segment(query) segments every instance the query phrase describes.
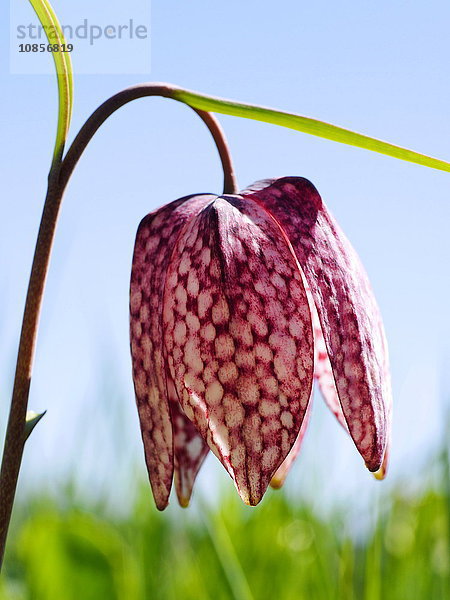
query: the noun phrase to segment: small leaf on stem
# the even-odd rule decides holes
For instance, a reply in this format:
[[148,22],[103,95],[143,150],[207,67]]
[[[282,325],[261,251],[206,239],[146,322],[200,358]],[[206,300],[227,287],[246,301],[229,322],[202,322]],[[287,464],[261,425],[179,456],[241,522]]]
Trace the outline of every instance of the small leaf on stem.
[[47,411],[41,413],[37,413],[29,410],[26,415],[25,430],[25,441],[28,439],[37,424],[46,413]]

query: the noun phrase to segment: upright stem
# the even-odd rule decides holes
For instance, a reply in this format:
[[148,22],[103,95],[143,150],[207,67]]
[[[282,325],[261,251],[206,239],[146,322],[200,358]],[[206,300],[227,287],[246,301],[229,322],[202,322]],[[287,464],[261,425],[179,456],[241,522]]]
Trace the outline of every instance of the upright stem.
[[[25,443],[25,423],[39,320],[46,280],[58,217],[64,192],[73,170],[87,145],[104,121],[121,106],[135,99],[146,96],[161,96],[171,98],[175,87],[150,83],[136,86],[124,90],[109,99],[98,108],[84,124],[60,165],[55,165],[51,172],[36,245],[27,294],[22,325],[11,405],[6,435],[0,475],[0,569],[2,564],[9,525]],[[223,131],[215,117],[209,113],[194,109],[208,127],[215,141],[221,160],[224,173],[224,193],[231,194],[237,193],[238,189],[231,158]]]
[[55,233],[61,198],[61,190],[56,183],[50,181],[45,202],[33,260],[33,265],[29,281],[21,332],[14,384],[1,468],[0,477],[0,566],[2,561],[6,539],[24,447],[25,441],[25,424],[32,370],[40,312],[51,250]]

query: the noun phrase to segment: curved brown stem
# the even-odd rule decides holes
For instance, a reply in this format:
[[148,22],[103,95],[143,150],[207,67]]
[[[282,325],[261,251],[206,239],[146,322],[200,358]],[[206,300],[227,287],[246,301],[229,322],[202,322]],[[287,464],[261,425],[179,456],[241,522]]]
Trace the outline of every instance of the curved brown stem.
[[[130,101],[147,96],[161,96],[171,98],[176,88],[166,84],[155,84],[147,83],[128,88],[111,97],[98,108],[85,123],[76,137],[61,164],[53,167],[49,177],[49,183],[38,235],[27,294],[22,325],[11,405],[6,435],[0,475],[0,568],[2,562],[23,453],[25,441],[25,423],[39,319],[53,242],[60,208],[65,188],[78,161],[87,145],[104,121],[119,108]],[[231,194],[237,193],[238,189],[231,158],[223,131],[215,117],[209,113],[193,109],[203,120],[211,132],[219,153],[224,173],[224,193]]]
[[239,194],[239,189],[237,179],[235,174],[230,152],[227,144],[224,132],[219,122],[213,114],[197,109],[193,109],[197,113],[207,126],[215,142],[221,161],[224,175],[223,194]]
[[[177,88],[168,84],[145,83],[130,87],[123,90],[111,97],[98,107],[85,123],[75,138],[62,163],[59,182],[64,189],[78,161],[89,142],[100,127],[114,112],[124,105],[134,100],[149,96],[157,96],[171,98],[179,101],[173,95]],[[226,139],[218,120],[210,113],[199,110],[193,109],[206,124],[215,142],[221,161],[224,174],[224,194],[237,194],[239,190],[231,157]]]

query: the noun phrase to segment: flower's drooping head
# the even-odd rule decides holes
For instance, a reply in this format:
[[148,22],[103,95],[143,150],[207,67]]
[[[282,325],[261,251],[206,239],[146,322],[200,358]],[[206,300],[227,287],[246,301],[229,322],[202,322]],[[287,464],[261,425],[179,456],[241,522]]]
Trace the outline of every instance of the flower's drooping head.
[[350,435],[370,471],[385,474],[390,423],[391,395],[386,343],[380,315],[364,269],[352,247],[328,211],[314,186],[303,178],[287,177],[256,185],[238,196],[195,195],[178,200],[145,217],[138,228],[131,280],[131,347],[135,390],[148,471],[157,508],[162,509],[167,505],[174,473],[178,498],[183,507],[188,504],[196,474],[210,448],[231,476],[242,499],[253,506],[260,501],[269,484],[280,487],[300,447],[308,417],[314,377],[328,405]]

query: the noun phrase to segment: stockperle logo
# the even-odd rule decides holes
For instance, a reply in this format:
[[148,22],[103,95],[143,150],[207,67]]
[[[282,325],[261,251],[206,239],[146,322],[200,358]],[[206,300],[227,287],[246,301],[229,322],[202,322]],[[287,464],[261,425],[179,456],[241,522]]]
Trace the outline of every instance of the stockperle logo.
[[65,40],[65,44],[58,44],[58,36],[54,27],[41,25],[28,3],[19,3],[15,0],[10,1],[10,72],[20,74],[52,74],[54,67],[48,55],[55,52],[67,52],[71,54],[74,72],[80,74],[150,74],[151,33],[150,26],[150,4],[148,0],[129,0],[124,7],[104,0],[93,3],[83,0],[78,0],[75,7],[70,3],[60,9],[60,21]]

